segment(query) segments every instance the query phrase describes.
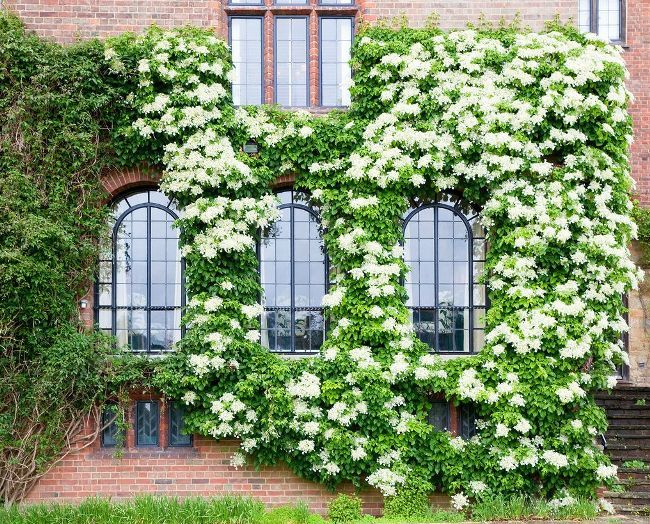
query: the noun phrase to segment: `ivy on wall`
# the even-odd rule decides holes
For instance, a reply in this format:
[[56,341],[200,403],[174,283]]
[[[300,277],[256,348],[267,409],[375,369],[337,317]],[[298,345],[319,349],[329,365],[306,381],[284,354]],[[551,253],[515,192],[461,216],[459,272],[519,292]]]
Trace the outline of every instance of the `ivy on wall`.
[[[163,151],[163,189],[186,209],[180,221],[191,301],[185,319],[189,329],[177,352],[156,377],[162,390],[189,405],[188,428],[201,434],[241,440],[241,452],[233,455],[232,464],[241,467],[251,455],[259,465],[285,460],[298,475],[334,486],[344,480],[370,484],[393,496],[409,478],[422,478],[455,495],[455,505],[496,492],[522,492],[563,499],[572,495],[594,495],[597,486],[614,478],[616,471],[593,441],[605,429],[606,419],[591,397],[594,391],[612,386],[614,366],[626,359],[619,340],[625,325],[620,297],[641,278],[626,248],[636,229],[630,218],[628,148],[632,133],[624,84],[626,72],[619,50],[573,29],[553,25],[541,34],[505,28],[453,31],[365,28],[356,40],[352,62],[355,74],[352,109],[322,117],[264,107],[233,108],[228,85],[232,67],[227,46],[208,32],[188,29],[115,39],[106,50],[106,58],[115,72],[127,72],[139,82],[131,97],[137,117],[123,134],[151,151]],[[431,353],[414,335],[405,302],[401,220],[411,198],[430,198],[449,188],[461,191],[465,199],[481,208],[489,244],[487,267],[490,300],[485,347],[477,356],[447,361]],[[321,211],[323,231],[335,283],[322,304],[328,308],[331,329],[319,356],[295,361],[278,358],[259,344],[260,288],[255,247],[260,233],[278,217],[269,187],[277,174],[292,173]],[[431,392],[474,403],[480,415],[478,435],[467,441],[435,430],[425,422]],[[254,138],[262,151],[253,157],[243,154],[242,145]]]
[[[229,82],[232,66],[228,47],[208,31],[189,28],[167,31],[153,28],[142,36],[128,35],[60,53],[74,62],[50,72],[86,67],[89,89],[67,104],[87,108],[67,131],[87,131],[82,152],[91,144],[111,144],[108,155],[79,155],[66,148],[75,141],[46,142],[33,158],[35,165],[49,151],[71,158],[127,165],[142,162],[164,165],[163,190],[185,208],[180,223],[190,303],[185,319],[189,329],[177,352],[160,364],[154,382],[170,397],[183,399],[188,406],[187,428],[201,434],[241,440],[241,451],[233,456],[233,465],[286,462],[298,475],[334,486],[343,481],[371,484],[390,496],[421,478],[454,495],[456,505],[497,492],[526,492],[564,500],[571,495],[594,495],[596,487],[617,473],[593,441],[606,422],[591,393],[613,385],[610,376],[625,356],[618,340],[625,325],[620,298],[640,277],[625,248],[636,231],[630,219],[628,148],[631,134],[624,66],[618,50],[570,28],[553,25],[541,34],[505,28],[453,31],[364,28],[355,41],[353,103],[349,111],[319,116],[267,107],[233,108]],[[444,361],[414,337],[405,301],[401,219],[411,198],[434,199],[438,192],[453,189],[481,209],[489,243],[487,267],[490,301],[485,348],[476,356]],[[325,298],[331,329],[318,357],[284,360],[259,345],[260,286],[255,248],[261,234],[278,216],[270,187],[278,174],[292,174],[319,208],[335,286]],[[425,422],[431,393],[474,404],[480,416],[478,435],[467,441],[435,430]],[[69,169],[66,160],[58,158],[55,172],[77,182],[81,173],[90,173],[96,210],[99,164],[83,163],[91,171]],[[98,211],[92,232],[74,221],[74,246],[97,234],[105,216]],[[261,147],[257,156],[243,154],[242,145],[253,138]],[[48,62],[27,62],[32,82]],[[80,48],[105,61],[86,61]],[[66,290],[70,313],[77,297]],[[83,258],[84,276],[89,275],[89,259]]]

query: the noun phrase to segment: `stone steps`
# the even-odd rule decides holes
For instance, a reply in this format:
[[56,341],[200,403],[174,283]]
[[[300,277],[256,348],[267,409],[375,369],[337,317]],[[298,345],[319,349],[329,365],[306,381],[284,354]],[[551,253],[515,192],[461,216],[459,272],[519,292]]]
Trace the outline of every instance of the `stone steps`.
[[604,493],[605,498],[611,502],[618,513],[634,515],[650,516],[650,467],[640,468],[626,467],[622,465],[631,461],[640,461],[650,466],[650,388],[624,387],[619,386],[610,394],[600,394],[596,396],[597,403],[606,410],[609,426],[605,436],[607,443],[606,452],[614,464],[619,466],[618,475],[621,486],[625,491],[608,491]]

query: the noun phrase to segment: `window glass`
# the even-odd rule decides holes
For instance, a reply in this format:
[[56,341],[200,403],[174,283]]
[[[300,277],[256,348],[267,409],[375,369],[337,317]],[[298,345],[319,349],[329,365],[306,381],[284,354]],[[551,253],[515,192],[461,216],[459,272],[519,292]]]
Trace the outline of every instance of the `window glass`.
[[159,443],[159,409],[158,402],[154,401],[137,401],[136,426],[136,446],[157,446]]
[[124,440],[118,429],[118,418],[120,418],[120,413],[116,412],[116,405],[111,405],[106,407],[102,413],[101,422],[103,428],[101,435],[101,445],[104,447],[115,447],[118,443],[118,441],[122,444]]
[[621,5],[620,0],[598,0],[598,33],[599,35],[612,41],[616,41],[621,40],[621,11],[620,13]]
[[405,279],[405,285],[408,295],[407,307],[411,310],[414,327],[419,338],[434,350],[440,352],[467,353],[480,350],[483,340],[486,293],[485,286],[478,283],[485,264],[485,238],[476,214],[466,215],[459,202],[447,197],[439,201],[410,210],[406,217],[404,229],[405,261],[410,270]]
[[181,335],[181,309],[184,303],[182,265],[180,256],[178,231],[174,226],[174,220],[178,217],[176,208],[162,193],[155,191],[143,191],[125,197],[114,204],[112,241],[101,247],[95,305],[97,322],[101,330],[116,337],[119,345],[128,345],[133,352],[162,352],[171,350]]
[[307,97],[308,75],[307,68],[307,17],[277,17],[275,21],[275,65],[276,99],[278,104],[286,106],[307,106],[308,102]]
[[320,4],[323,5],[351,5],[355,2],[352,0],[320,0]]
[[184,418],[185,410],[183,404],[176,402],[171,402],[169,405],[169,446],[190,446],[192,443],[192,436],[188,434],[184,433]]
[[309,205],[305,197],[292,191],[280,192],[280,218],[263,237],[260,250],[260,272],[265,310],[262,320],[262,343],[273,351],[311,353],[318,351],[323,342],[325,325],[322,306],[322,299],[326,291],[326,278],[327,266],[324,245],[321,237],[316,213]]
[[275,0],[276,5],[305,5],[309,2],[306,0]]
[[476,433],[476,414],[475,407],[470,404],[460,404],[458,407],[459,426],[458,432],[461,437],[465,439],[471,439]]
[[256,105],[262,103],[262,25],[263,19],[259,17],[232,17],[231,22],[231,45],[235,74],[232,86],[233,92],[233,101],[235,105]]
[[439,400],[441,401],[432,401],[432,405],[428,417],[428,422],[439,431],[447,431],[449,428],[449,404],[445,401]]
[[353,21],[349,18],[321,18],[320,22],[321,32],[321,47],[320,51],[321,67],[321,106],[348,106],[350,102],[351,69],[349,63],[351,50],[353,30]]

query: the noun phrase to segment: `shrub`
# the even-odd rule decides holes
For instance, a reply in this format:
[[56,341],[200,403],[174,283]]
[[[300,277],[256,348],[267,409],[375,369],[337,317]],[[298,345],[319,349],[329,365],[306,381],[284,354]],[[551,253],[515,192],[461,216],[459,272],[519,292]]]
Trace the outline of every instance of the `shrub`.
[[409,478],[403,487],[398,491],[397,495],[385,499],[384,515],[389,518],[398,517],[404,517],[404,518],[425,516],[430,514],[430,508],[428,496],[432,489],[432,485],[423,479],[419,478]]
[[331,521],[338,523],[344,523],[353,521],[361,518],[362,514],[361,509],[361,502],[360,498],[354,495],[350,496],[351,495],[339,494],[330,504],[328,514]]

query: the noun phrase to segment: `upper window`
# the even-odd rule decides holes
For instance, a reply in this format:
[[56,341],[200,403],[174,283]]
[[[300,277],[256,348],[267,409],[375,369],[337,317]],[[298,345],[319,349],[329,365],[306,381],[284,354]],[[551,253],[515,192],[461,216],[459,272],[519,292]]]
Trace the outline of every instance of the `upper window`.
[[595,33],[604,38],[615,43],[622,43],[625,39],[625,0],[580,0],[579,7],[579,25],[581,30]]
[[131,194],[120,199],[114,205],[111,245],[102,249],[95,300],[96,320],[102,330],[116,337],[119,345],[128,345],[133,352],[155,353],[171,350],[181,335],[181,309],[184,305],[184,292],[178,233],[172,224],[178,216],[173,203],[159,191],[148,190]]
[[265,311],[262,320],[262,344],[274,352],[293,353],[316,353],[323,343],[325,327],[322,305],[322,299],[326,291],[327,261],[323,241],[320,234],[317,214],[309,205],[304,195],[289,190],[279,193],[281,217],[263,237],[260,248],[260,271]]
[[477,214],[463,208],[461,202],[448,197],[438,201],[421,205],[410,210],[404,220],[405,261],[410,270],[405,280],[405,285],[408,295],[407,306],[411,311],[414,328],[418,337],[435,351],[453,353],[470,353],[478,351],[483,346],[484,318],[486,307],[486,287],[476,281],[483,270],[485,257],[485,239]]
[[233,100],[236,105],[274,103],[289,107],[309,107],[316,106],[337,107],[348,106],[350,102],[351,71],[349,63],[357,8],[353,0],[231,0],[225,10],[229,13],[229,27],[235,74],[233,85]]

